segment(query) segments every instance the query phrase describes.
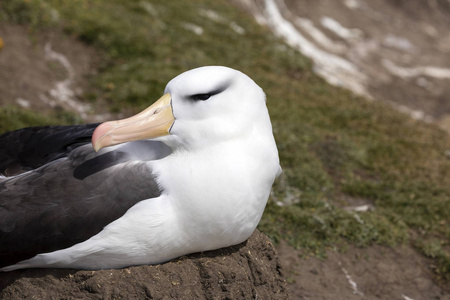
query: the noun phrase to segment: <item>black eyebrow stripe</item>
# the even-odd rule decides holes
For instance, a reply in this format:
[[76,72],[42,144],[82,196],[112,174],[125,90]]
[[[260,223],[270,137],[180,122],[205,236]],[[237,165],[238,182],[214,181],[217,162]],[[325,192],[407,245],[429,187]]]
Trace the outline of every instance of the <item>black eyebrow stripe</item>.
[[189,98],[194,99],[198,96],[207,95],[213,96],[220,93],[224,91],[230,86],[231,82],[229,81],[228,81],[224,83],[216,89],[209,92],[204,93],[200,93],[189,96]]

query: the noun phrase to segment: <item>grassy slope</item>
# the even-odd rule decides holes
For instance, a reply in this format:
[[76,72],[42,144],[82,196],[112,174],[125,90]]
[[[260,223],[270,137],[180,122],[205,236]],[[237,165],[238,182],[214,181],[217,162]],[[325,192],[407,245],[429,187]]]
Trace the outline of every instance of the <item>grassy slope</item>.
[[[285,239],[306,253],[323,255],[326,249],[342,247],[349,243],[363,246],[375,243],[391,246],[405,242],[410,243],[427,256],[435,258],[437,276],[450,279],[450,183],[450,141],[447,135],[433,126],[415,122],[382,104],[369,102],[343,90],[328,85],[312,73],[310,62],[298,53],[284,46],[265,29],[260,27],[248,16],[223,1],[194,0],[190,1],[65,1],[11,0],[1,5],[0,17],[3,21],[27,24],[34,30],[55,26],[104,52],[104,60],[98,77],[92,79],[92,89],[85,94],[86,100],[93,102],[100,97],[106,99],[114,112],[123,107],[131,107],[137,111],[159,96],[168,80],[185,70],[204,65],[227,65],[249,74],[266,92],[284,173],[277,182],[259,228],[276,240]],[[27,125],[44,124],[44,119],[40,116],[14,108],[0,109],[0,132]],[[343,207],[356,201],[374,204],[375,210],[363,213],[347,212]],[[186,28],[186,24],[194,24],[203,28],[203,35],[197,35]],[[237,34],[230,26],[231,21],[246,29],[244,35]],[[221,18],[213,20],[205,16],[208,9],[216,12]],[[67,117],[56,116],[51,122],[68,122]],[[296,204],[280,207],[274,204],[278,201]]]

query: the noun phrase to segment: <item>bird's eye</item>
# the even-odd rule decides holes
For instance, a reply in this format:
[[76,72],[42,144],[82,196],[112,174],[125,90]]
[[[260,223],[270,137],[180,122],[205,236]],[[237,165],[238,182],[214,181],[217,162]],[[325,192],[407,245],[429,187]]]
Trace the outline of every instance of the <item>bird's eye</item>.
[[211,96],[211,94],[197,94],[190,96],[190,99],[194,101],[203,101],[208,100]]

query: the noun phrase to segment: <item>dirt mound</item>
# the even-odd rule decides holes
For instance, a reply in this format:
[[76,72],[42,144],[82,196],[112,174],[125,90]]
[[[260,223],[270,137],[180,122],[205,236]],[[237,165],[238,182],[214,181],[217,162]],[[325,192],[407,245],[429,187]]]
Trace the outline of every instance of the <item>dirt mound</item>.
[[259,231],[255,231],[248,241],[240,245],[203,253],[186,256],[174,261],[159,265],[149,266],[139,266],[116,270],[85,271],[58,269],[34,269],[0,273],[0,299],[24,299],[28,298],[49,299],[166,299],[288,299],[288,294],[280,263],[274,247],[268,238]]

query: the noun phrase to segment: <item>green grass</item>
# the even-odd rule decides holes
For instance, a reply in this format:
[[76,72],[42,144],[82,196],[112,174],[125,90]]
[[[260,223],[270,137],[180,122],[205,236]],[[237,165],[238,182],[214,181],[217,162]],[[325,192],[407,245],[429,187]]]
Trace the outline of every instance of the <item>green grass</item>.
[[0,133],[14,130],[20,128],[31,126],[49,125],[66,124],[77,124],[81,123],[81,118],[76,116],[69,112],[62,112],[54,113],[50,115],[43,115],[39,113],[30,110],[22,109],[18,107],[9,105],[11,106],[0,107]]
[[[160,96],[166,83],[180,72],[203,65],[224,65],[241,70],[251,76],[266,91],[283,171],[282,175],[275,184],[273,193],[259,227],[275,241],[283,239],[307,253],[324,256],[327,249],[342,248],[349,244],[364,246],[375,244],[393,246],[403,243],[409,243],[422,253],[435,260],[437,277],[450,280],[450,156],[450,140],[447,134],[433,126],[414,121],[386,105],[361,99],[346,91],[330,86],[312,73],[310,62],[300,54],[283,45],[265,29],[256,24],[253,19],[224,1],[76,1],[10,0],[1,4],[0,21],[26,24],[34,31],[52,28],[74,36],[97,49],[102,56],[99,73],[85,94],[85,100],[94,103],[97,98],[105,98],[114,112],[124,107],[138,111]],[[13,108],[0,109],[0,132],[28,125],[42,124],[47,120],[33,113]],[[343,208],[356,200],[372,204],[376,209],[364,213],[349,212]],[[187,23],[203,27],[203,35],[197,35],[185,28]],[[198,12],[214,11],[222,18],[215,21]],[[230,28],[231,21],[245,29],[245,35],[240,35]],[[71,118],[56,116],[52,122],[59,123],[75,122]],[[277,203],[294,203],[280,207]]]

